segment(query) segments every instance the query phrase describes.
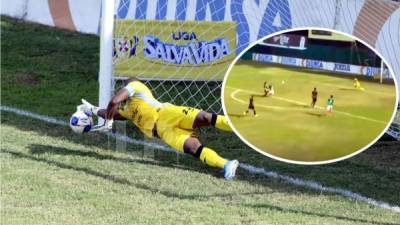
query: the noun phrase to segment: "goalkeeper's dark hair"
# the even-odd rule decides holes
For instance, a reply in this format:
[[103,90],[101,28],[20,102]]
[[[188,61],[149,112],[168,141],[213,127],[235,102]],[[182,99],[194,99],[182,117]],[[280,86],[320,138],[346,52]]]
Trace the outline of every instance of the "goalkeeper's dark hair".
[[125,86],[129,84],[130,82],[137,81],[141,81],[139,79],[135,77],[131,77],[131,78],[126,79],[123,81],[123,85]]

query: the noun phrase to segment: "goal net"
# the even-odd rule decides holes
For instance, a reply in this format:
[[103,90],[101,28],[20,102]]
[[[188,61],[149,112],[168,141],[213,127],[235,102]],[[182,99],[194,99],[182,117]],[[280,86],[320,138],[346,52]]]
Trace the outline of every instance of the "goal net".
[[[102,13],[101,34],[99,88],[99,105],[105,107],[116,90],[122,87],[122,81],[131,77],[137,77],[148,86],[159,101],[198,108],[209,112],[222,113],[222,106],[220,101],[222,81],[229,66],[236,56],[237,52],[237,23],[220,19],[216,22],[211,22],[210,15],[214,18],[217,8],[212,4],[205,4],[203,8],[205,19],[182,20],[176,19],[167,20],[159,18],[147,19],[141,16],[147,9],[155,7],[146,5],[152,3],[148,1],[112,0],[102,0]],[[132,128],[126,126],[126,123],[116,123],[117,133],[124,135]],[[156,15],[166,13],[167,2],[157,1],[164,4],[158,5]],[[117,150],[126,150],[126,143],[116,140],[116,146]],[[126,16],[127,11],[135,7],[135,16]],[[152,154],[152,149],[145,147],[146,154]],[[180,18],[178,14],[183,12],[176,11],[175,14]],[[136,4],[134,7],[128,3]],[[211,13],[210,7],[214,7]],[[120,18],[121,14],[126,14]]]
[[232,22],[182,21],[140,20],[123,20],[116,18],[114,22],[113,55],[113,64],[114,70],[113,75],[115,80],[126,79],[130,77],[137,77],[149,86],[158,99],[164,102],[195,107],[212,112],[221,113],[220,92],[221,84],[226,71],[236,55],[236,24]]
[[[109,37],[109,33],[102,31],[111,26],[114,39],[101,46],[108,46],[114,49],[108,49],[101,54],[101,58],[110,51],[114,53],[112,59],[105,59],[100,67],[111,61],[113,62],[112,79],[118,88],[118,81],[135,75],[149,86],[160,101],[169,102],[179,105],[185,105],[195,107],[212,112],[222,113],[222,107],[220,99],[221,86],[224,75],[237,53],[247,47],[250,42],[275,31],[291,27],[290,11],[287,0],[281,4],[275,1],[250,3],[245,1],[198,0],[194,1],[182,0],[160,0],[156,1],[140,0],[102,0],[102,11],[101,38]],[[100,106],[104,106],[109,98],[109,93],[117,87],[110,88],[106,91],[100,92],[99,102]],[[105,80],[106,85],[100,84],[100,90],[107,90],[107,80],[100,69],[100,83]],[[262,14],[260,8],[266,10]],[[247,18],[245,14],[252,15]],[[256,24],[262,24],[259,28]],[[108,24],[111,19],[112,25]],[[105,92],[108,96],[103,96]]]

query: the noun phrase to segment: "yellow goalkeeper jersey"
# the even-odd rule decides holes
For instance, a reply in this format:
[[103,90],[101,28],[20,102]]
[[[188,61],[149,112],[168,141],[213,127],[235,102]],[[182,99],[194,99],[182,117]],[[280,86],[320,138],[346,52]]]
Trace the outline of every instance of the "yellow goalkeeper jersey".
[[355,81],[354,83],[354,87],[358,89],[362,88],[361,87],[361,85],[359,81]]
[[158,118],[158,110],[163,104],[156,100],[150,90],[146,85],[139,81],[131,81],[125,88],[129,94],[129,99],[123,104],[119,108],[119,113],[124,117],[132,121],[145,135],[149,137],[153,137],[153,131],[154,125]]

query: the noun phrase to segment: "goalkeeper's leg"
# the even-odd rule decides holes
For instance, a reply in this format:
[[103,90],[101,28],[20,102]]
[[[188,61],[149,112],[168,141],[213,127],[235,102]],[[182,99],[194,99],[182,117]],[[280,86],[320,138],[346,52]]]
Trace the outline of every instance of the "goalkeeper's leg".
[[219,156],[213,149],[203,146],[197,138],[193,137],[188,137],[184,143],[184,152],[193,156],[198,159],[205,164],[209,166],[218,168],[223,169],[224,174],[224,178],[228,180],[232,179],[235,176],[236,170],[239,164],[238,160],[228,160]]
[[193,128],[198,128],[206,126],[213,126],[221,130],[227,131],[231,132],[232,130],[228,123],[228,122],[225,116],[221,115],[218,115],[214,113],[209,113],[204,111],[200,111],[196,116],[196,117],[193,123]]
[[224,175],[225,179],[232,179],[235,175],[236,168],[238,167],[239,163],[237,160],[229,160],[225,159],[220,156],[213,150],[209,148],[202,145],[198,138],[194,135],[193,131],[176,127],[170,127],[169,124],[170,120],[161,118],[158,121],[156,126],[157,134],[164,142],[179,152],[189,154],[193,156],[201,161],[208,166],[220,168],[224,170]]

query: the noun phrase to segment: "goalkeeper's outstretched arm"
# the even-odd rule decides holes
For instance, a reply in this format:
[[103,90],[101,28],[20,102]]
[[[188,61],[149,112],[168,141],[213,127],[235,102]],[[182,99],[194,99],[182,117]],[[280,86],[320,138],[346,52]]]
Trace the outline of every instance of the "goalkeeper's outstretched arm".
[[123,88],[124,89],[119,90],[115,96],[113,96],[109,103],[107,107],[105,118],[107,120],[114,120],[115,117],[117,119],[121,116],[117,116],[118,112],[118,107],[120,103],[125,101],[129,98],[129,94],[127,90]]
[[127,90],[125,89],[121,89],[110,101],[107,107],[107,109],[101,109],[97,107],[92,105],[85,100],[82,100],[83,104],[87,107],[96,115],[105,119],[104,124],[95,126],[91,129],[91,132],[100,131],[107,131],[112,129],[113,124],[114,120],[125,120],[125,118],[121,116],[118,112],[118,107],[120,103],[128,99],[129,98],[129,94]]

